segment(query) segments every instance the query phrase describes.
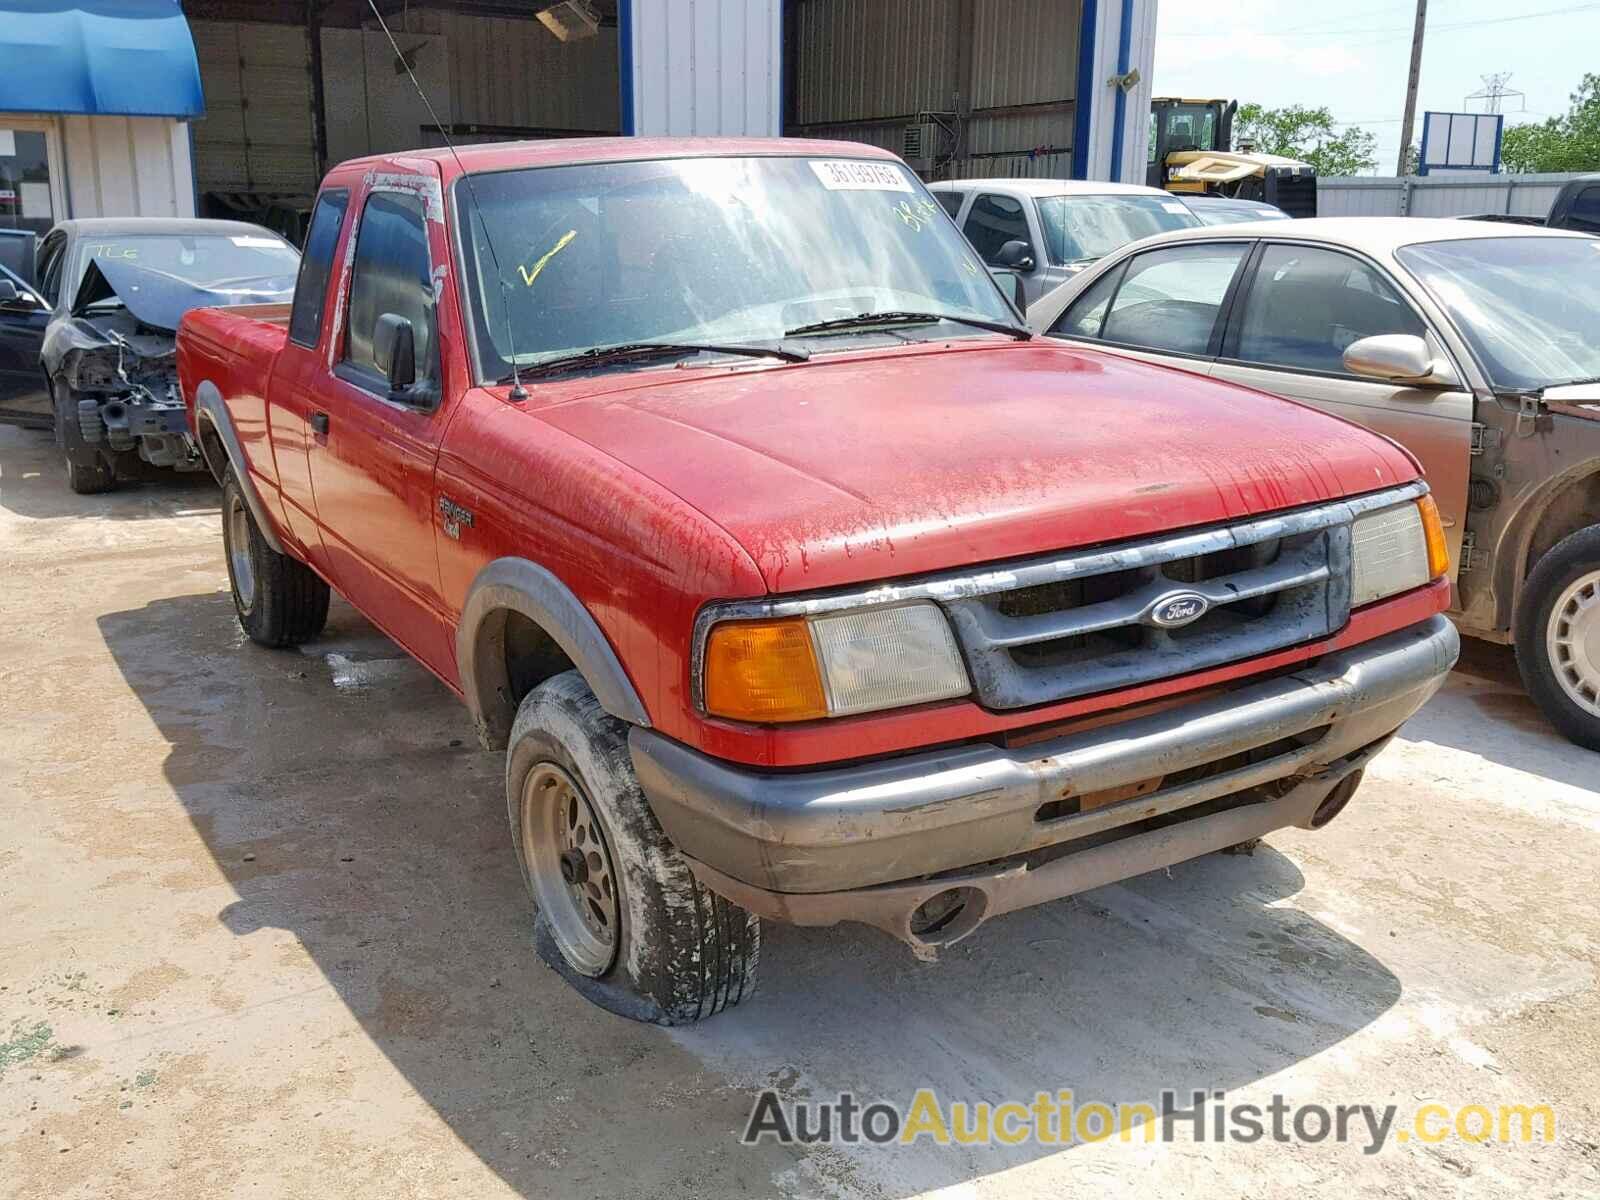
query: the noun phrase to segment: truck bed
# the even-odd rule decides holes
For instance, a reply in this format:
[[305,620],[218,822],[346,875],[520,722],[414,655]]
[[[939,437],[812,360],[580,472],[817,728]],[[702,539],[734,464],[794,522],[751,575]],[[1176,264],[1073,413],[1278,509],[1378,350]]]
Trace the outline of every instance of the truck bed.
[[[272,488],[276,483],[273,459],[267,439],[266,399],[268,382],[278,354],[287,341],[290,306],[284,303],[194,310],[186,316],[178,334],[179,385],[184,398],[191,432],[198,438],[200,433],[196,420],[196,390],[202,380],[211,380],[228,399],[228,408],[251,471]],[[218,460],[208,454],[215,473]]]

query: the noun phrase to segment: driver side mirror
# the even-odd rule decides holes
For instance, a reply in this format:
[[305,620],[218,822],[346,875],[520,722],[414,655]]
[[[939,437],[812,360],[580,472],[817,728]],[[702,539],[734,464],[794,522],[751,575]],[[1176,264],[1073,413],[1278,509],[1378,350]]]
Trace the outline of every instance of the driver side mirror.
[[990,273],[1011,301],[1019,316],[1025,316],[1027,305],[1025,284],[1020,274],[1016,271],[1000,268],[991,268]]
[[407,318],[395,313],[384,313],[376,322],[373,337],[373,352],[375,363],[386,379],[392,392],[402,392],[416,382],[415,339],[412,323]]
[[1034,269],[1035,263],[1029,244],[1021,240],[1014,239],[1006,242],[1000,247],[995,260],[999,266],[1019,271],[1030,271]]
[[18,290],[10,279],[0,279],[0,309],[21,312],[31,312],[38,307],[37,299],[28,292]]
[[1353,342],[1344,350],[1342,358],[1345,369],[1354,374],[1395,383],[1422,385],[1447,386],[1458,382],[1454,372],[1446,363],[1436,360],[1424,338],[1406,333],[1366,337]]

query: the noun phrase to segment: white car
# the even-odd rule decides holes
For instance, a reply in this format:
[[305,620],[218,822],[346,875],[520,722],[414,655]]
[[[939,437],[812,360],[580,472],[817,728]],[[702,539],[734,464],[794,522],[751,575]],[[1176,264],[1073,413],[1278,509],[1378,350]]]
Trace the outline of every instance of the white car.
[[[1600,750],[1600,239],[1576,232],[1445,219],[1327,218],[1203,227],[1154,237],[1120,248],[1028,309],[1034,332],[1267,390],[1365,425],[1401,443],[1421,461],[1443,517],[1456,585],[1456,620],[1464,633],[1514,644],[1528,691],[1556,726],[1578,743]],[[1284,446],[1281,454],[1311,472],[1325,469],[1315,445]],[[1256,487],[1246,468],[1218,463],[1218,488]]]
[[1089,181],[1038,179],[965,179],[932,183],[929,187],[989,267],[1017,272],[1029,306],[1102,256],[1132,241],[1165,231],[1199,226],[1200,221],[1177,196],[1152,187]]

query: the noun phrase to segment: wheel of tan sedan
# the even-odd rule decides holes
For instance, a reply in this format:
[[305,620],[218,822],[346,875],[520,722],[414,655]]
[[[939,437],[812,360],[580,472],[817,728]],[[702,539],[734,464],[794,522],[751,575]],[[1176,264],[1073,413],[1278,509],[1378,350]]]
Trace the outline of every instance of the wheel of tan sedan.
[[1541,559],[1530,576],[1518,608],[1516,643],[1518,665],[1531,696],[1561,733],[1578,744],[1600,752],[1600,525],[1569,535]]
[[222,495],[223,538],[232,593],[241,628],[251,639],[261,645],[277,648],[300,644],[317,636],[326,624],[331,594],[328,585],[305,564],[273,550],[259,531],[231,466],[224,475]]
[[661,829],[639,787],[627,746],[627,725],[606,713],[576,671],[555,676],[530,692],[519,707],[507,754],[507,798],[513,842],[527,885],[537,907],[536,940],[541,957],[591,1001],[627,1017],[663,1024],[684,1024],[704,1019],[742,1001],[753,990],[760,945],[759,919],[703,887]]

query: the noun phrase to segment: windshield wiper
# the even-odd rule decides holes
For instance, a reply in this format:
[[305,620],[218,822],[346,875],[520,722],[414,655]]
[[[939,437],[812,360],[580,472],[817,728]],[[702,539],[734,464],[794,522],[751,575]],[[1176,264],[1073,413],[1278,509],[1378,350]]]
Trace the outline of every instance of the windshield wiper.
[[[637,342],[593,348],[573,354],[559,356],[519,368],[515,376],[525,379],[621,362],[685,356],[700,353],[711,353],[760,358],[776,358],[788,362],[806,362],[810,357],[808,352],[775,345],[730,345],[703,343]],[[508,374],[497,383],[504,384],[513,382],[514,375]]]
[[798,336],[876,326],[927,324],[948,321],[1012,336],[1020,340],[1029,340],[1033,334],[1021,327],[1000,322],[949,314],[907,311],[885,311],[872,313],[864,313],[806,324],[787,330],[785,336]]
[[1580,386],[1592,384],[1600,384],[1600,375],[1595,377],[1577,378],[1542,385],[1538,390],[1541,394],[1552,389],[1574,386]]

